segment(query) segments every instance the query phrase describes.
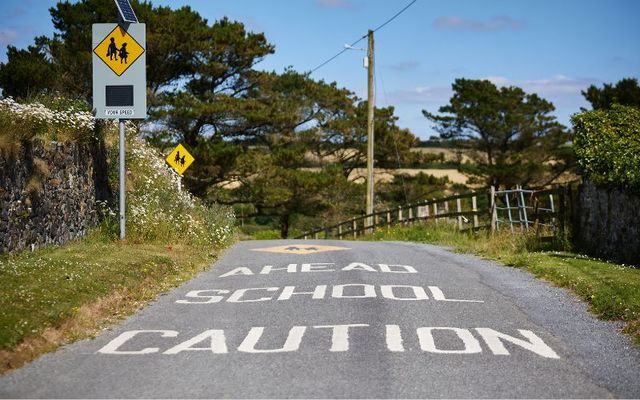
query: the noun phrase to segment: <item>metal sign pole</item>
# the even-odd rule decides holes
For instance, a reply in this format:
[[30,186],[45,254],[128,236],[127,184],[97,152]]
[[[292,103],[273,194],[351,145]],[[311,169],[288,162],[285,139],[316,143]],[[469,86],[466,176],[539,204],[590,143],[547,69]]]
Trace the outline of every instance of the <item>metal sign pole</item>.
[[119,118],[119,210],[120,232],[120,239],[124,241],[125,235],[125,178],[126,180],[125,171],[125,120]]

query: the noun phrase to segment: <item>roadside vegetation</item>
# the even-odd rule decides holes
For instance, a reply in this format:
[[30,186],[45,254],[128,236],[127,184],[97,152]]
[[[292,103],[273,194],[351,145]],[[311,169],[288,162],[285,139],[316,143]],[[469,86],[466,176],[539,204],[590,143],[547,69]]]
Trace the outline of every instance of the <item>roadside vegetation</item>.
[[640,270],[624,265],[612,263],[582,255],[561,251],[554,251],[551,244],[541,243],[537,238],[523,234],[513,234],[508,231],[502,231],[493,235],[483,232],[474,234],[460,233],[454,227],[447,224],[435,224],[430,223],[411,226],[399,226],[379,230],[372,234],[364,237],[363,240],[382,241],[405,241],[440,245],[450,247],[457,251],[474,254],[513,267],[525,270],[557,286],[569,289],[590,305],[590,310],[599,317],[606,320],[617,320],[625,322],[623,331],[631,336],[636,344],[640,345]]
[[[101,202],[98,209],[103,221],[84,238],[59,247],[51,247],[30,252],[0,255],[0,373],[19,366],[63,344],[94,335],[105,327],[134,312],[163,292],[187,280],[210,266],[222,250],[235,239],[234,217],[231,208],[205,204],[185,191],[177,191],[177,178],[165,164],[161,154],[136,136],[136,128],[132,123],[128,128],[127,167],[127,240],[120,242],[116,204]],[[42,104],[24,105],[6,99],[1,105],[0,113],[19,113],[22,119],[17,118],[21,134],[18,144],[27,140],[52,140],[51,130],[40,130],[37,120],[41,114],[48,120],[56,115],[68,115],[59,124],[58,140],[80,140],[87,135],[94,135],[105,140],[109,154],[109,181],[115,194],[117,182],[117,135],[115,124],[103,124],[90,130],[84,124],[85,115],[72,112],[54,111]]]

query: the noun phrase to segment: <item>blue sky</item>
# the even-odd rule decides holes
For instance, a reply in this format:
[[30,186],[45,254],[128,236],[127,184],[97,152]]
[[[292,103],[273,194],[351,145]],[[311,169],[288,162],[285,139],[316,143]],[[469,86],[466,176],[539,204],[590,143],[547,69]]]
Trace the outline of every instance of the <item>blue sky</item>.
[[[426,138],[433,134],[430,124],[422,115],[421,109],[435,110],[448,102],[452,80],[459,77],[475,79],[486,78],[500,85],[517,85],[555,103],[558,120],[568,126],[571,114],[588,105],[579,92],[590,85],[615,82],[625,77],[640,77],[640,0],[418,0],[412,7],[375,34],[377,106],[395,105],[400,126],[409,128],[418,136]],[[289,65],[300,71],[309,71],[373,28],[379,25],[405,6],[410,0],[170,0],[152,0],[153,4],[174,6],[189,5],[211,22],[224,16],[244,22],[250,30],[264,32],[276,49],[276,53],[266,58],[257,68],[280,71]],[[4,0],[0,18],[0,45],[4,50],[8,44],[24,47],[32,43],[33,36],[54,34],[48,11],[57,1],[47,0]],[[334,81],[362,97],[366,96],[366,71],[362,66],[363,51],[348,51],[313,74],[313,78]],[[7,60],[3,49],[0,60]]]

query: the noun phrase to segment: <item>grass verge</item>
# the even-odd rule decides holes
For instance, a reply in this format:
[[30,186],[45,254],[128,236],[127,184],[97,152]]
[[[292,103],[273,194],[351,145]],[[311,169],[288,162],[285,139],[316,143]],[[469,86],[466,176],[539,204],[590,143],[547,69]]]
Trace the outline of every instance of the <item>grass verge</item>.
[[93,236],[60,247],[39,250],[35,252],[0,256],[0,279],[2,286],[0,297],[0,373],[16,368],[44,353],[53,350],[59,346],[83,338],[91,337],[107,326],[136,311],[163,292],[187,280],[213,263],[214,256],[201,248],[180,244],[175,245],[122,243],[102,240]]
[[394,240],[436,244],[452,247],[457,251],[476,254],[488,259],[497,261],[506,265],[523,269],[557,286],[569,289],[590,305],[590,310],[602,319],[623,321],[625,325],[623,331],[631,336],[636,344],[640,345],[640,269],[608,262],[572,253],[547,250],[533,237],[502,232],[492,236],[486,233],[468,234],[458,232],[453,228],[444,224],[428,224],[413,226],[400,226],[380,230],[369,236],[365,236],[363,240]]

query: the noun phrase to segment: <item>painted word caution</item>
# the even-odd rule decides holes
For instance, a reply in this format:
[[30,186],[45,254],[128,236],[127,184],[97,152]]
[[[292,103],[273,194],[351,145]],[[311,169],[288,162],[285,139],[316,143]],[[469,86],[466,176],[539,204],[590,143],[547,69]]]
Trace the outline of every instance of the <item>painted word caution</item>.
[[334,251],[349,250],[349,248],[344,247],[321,245],[301,245],[296,244],[292,245],[288,245],[253,249],[251,250],[254,251],[275,253],[296,254],[302,254],[300,255]]
[[179,143],[170,153],[165,160],[181,177],[184,173],[194,161],[194,157]]
[[92,50],[116,75],[120,76],[146,51],[126,30],[119,26],[117,26]]
[[[318,345],[330,339],[326,351],[334,353],[347,352],[353,347],[360,346],[355,351],[362,351],[384,349],[389,352],[396,353],[418,350],[431,356],[455,355],[455,357],[479,355],[488,350],[489,354],[500,356],[509,356],[512,351],[525,355],[531,355],[548,359],[560,359],[559,355],[531,330],[519,329],[505,333],[488,327],[467,328],[432,326],[414,328],[403,331],[400,325],[390,324],[382,326],[384,342],[379,339],[373,341],[360,339],[351,344],[350,335],[365,335],[369,338],[380,337],[369,332],[372,328],[369,324],[361,323],[333,325],[293,326],[287,330],[277,327],[252,327],[239,338],[237,330],[209,329],[188,338],[174,339],[181,335],[179,331],[159,329],[125,331],[97,351],[101,355],[145,355],[159,353],[169,356],[198,353],[215,355],[223,355],[235,351],[241,353],[290,353],[300,351],[317,351]],[[155,345],[162,344],[162,348],[148,346],[151,340]],[[240,343],[236,348],[231,348],[230,344]],[[227,342],[228,335],[233,338]]]

